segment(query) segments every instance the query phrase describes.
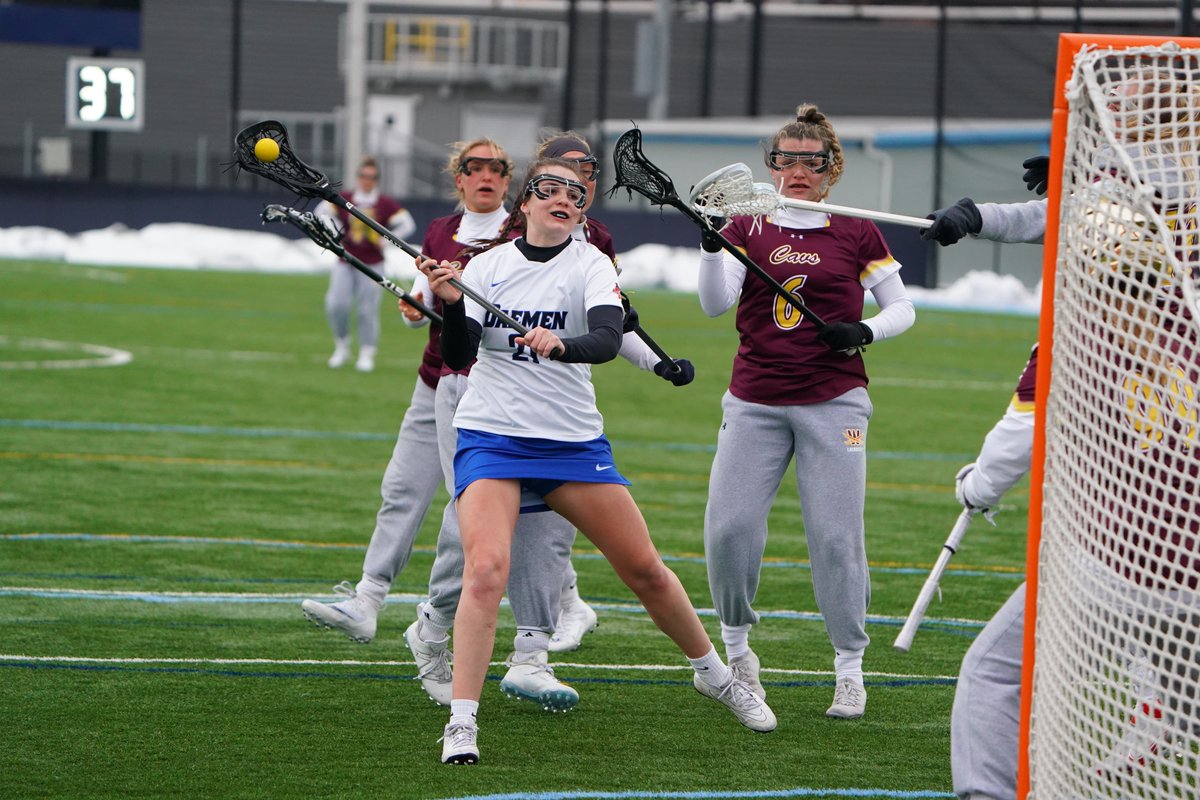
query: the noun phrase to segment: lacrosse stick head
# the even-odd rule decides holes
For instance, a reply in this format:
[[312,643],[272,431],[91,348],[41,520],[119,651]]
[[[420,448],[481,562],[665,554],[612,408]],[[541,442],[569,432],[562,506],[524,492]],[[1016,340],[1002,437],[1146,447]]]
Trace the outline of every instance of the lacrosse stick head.
[[269,204],[264,209],[261,215],[263,223],[272,222],[279,222],[295,226],[311,240],[324,249],[332,249],[340,247],[342,234],[331,220],[320,217],[312,212],[301,212],[283,205]]
[[[237,164],[241,169],[279,184],[304,197],[325,198],[332,192],[329,180],[321,173],[303,162],[290,148],[286,128],[278,121],[268,120],[250,125],[235,136],[235,156]],[[257,141],[268,137],[275,141],[279,148],[279,156],[270,162],[260,160],[254,151]]]
[[654,205],[674,205],[680,202],[672,180],[667,174],[648,160],[642,152],[640,129],[632,128],[620,136],[614,146],[613,155],[614,168],[616,179],[614,185],[608,192],[610,196],[621,188],[634,191],[648,199]]
[[762,216],[778,210],[780,206],[780,198],[772,185],[764,182],[754,183],[752,170],[745,163],[735,163],[714,171],[697,183],[690,193],[689,202],[693,209],[707,217]]

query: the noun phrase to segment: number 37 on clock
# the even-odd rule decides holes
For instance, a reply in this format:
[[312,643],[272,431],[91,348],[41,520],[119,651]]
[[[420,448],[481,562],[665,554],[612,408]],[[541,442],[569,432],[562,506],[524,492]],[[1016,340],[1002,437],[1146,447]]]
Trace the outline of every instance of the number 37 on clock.
[[120,59],[73,57],[67,63],[66,121],[68,128],[104,130],[142,130],[144,122],[143,85],[143,61],[139,59]]

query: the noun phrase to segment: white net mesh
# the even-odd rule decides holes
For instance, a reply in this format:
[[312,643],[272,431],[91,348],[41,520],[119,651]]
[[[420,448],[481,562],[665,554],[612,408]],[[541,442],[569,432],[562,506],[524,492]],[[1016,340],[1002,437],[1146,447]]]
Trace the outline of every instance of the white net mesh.
[[1200,52],[1167,46],[1081,52],[1067,91],[1070,103],[1055,284],[1051,377],[1047,413],[1030,765],[1031,796],[1043,800],[1071,798],[1200,798],[1198,687],[1200,683],[1200,440],[1200,370],[1197,217],[1200,141]]
[[770,214],[782,208],[781,198],[770,183],[754,183],[752,170],[744,163],[737,163],[722,168],[703,178],[693,189],[689,198],[690,205],[698,212],[716,217],[752,216],[759,217]]

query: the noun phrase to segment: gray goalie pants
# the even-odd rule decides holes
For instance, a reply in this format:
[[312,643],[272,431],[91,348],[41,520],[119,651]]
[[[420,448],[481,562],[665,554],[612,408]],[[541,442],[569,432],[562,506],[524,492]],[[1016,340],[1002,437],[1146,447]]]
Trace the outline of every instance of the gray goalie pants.
[[350,337],[351,312],[356,312],[359,347],[376,347],[378,343],[381,288],[372,279],[342,261],[338,261],[331,270],[329,284],[325,297],[325,309],[328,322],[335,340],[343,340]]

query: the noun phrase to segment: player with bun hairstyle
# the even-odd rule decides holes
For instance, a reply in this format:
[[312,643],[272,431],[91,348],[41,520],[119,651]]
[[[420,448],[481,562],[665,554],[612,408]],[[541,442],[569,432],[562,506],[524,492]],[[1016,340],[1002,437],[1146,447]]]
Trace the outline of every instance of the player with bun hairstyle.
[[[759,660],[749,644],[749,631],[760,619],[753,607],[767,538],[767,518],[781,479],[793,457],[810,556],[815,597],[835,652],[836,688],[827,716],[846,719],[862,717],[867,703],[861,663],[869,640],[864,627],[870,594],[864,524],[867,431],[872,410],[861,347],[907,331],[916,315],[899,273],[900,268],[875,224],[867,220],[789,208],[765,218],[734,217],[721,233],[828,323],[821,331],[783,302],[763,281],[747,278],[745,266],[724,252],[712,236],[703,234],[699,287],[700,304],[710,317],[737,307],[736,325],[741,343],[734,360],[731,384],[722,401],[723,415],[711,476],[705,520],[705,549],[710,586],[730,667],[762,697]],[[789,198],[823,202],[844,171],[843,149],[831,122],[814,104],[803,104],[766,145],[766,164],[777,191]],[[881,308],[877,315],[862,320],[864,289],[871,292]]]
[[[777,721],[768,706],[735,677],[715,651],[683,587],[658,554],[624,478],[615,467],[590,379],[591,364],[613,360],[621,346],[624,312],[610,259],[587,243],[572,239],[571,232],[581,219],[588,192],[575,163],[559,159],[537,159],[530,167],[513,214],[522,218],[520,239],[502,242],[474,257],[470,269],[461,275],[450,263],[423,259],[419,265],[443,303],[442,351],[447,364],[459,368],[479,357],[454,419],[460,435],[454,463],[455,494],[465,555],[462,594],[454,624],[456,662],[450,720],[444,731],[442,761],[468,765],[479,761],[476,715],[494,640],[498,606],[509,570],[511,549],[523,491],[532,491],[586,535],[603,553],[659,626],[683,651],[695,668],[695,689],[727,706],[743,725],[762,732],[773,730]],[[457,277],[500,308],[518,309],[539,322],[524,335],[515,335],[447,282]]]

